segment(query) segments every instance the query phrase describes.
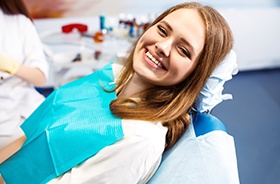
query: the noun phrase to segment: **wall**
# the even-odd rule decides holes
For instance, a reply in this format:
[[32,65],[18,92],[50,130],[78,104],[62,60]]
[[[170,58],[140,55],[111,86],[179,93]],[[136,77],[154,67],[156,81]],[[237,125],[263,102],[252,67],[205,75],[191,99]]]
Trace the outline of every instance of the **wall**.
[[221,13],[225,16],[229,23],[233,31],[235,38],[235,42],[234,49],[237,53],[239,66],[241,70],[248,70],[265,68],[269,68],[280,67],[280,8],[258,8],[254,9],[231,9],[221,10]]

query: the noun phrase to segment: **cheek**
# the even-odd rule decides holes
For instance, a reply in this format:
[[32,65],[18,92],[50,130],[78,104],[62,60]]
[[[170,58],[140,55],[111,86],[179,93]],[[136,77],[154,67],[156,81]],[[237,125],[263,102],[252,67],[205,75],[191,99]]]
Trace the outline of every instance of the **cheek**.
[[190,62],[186,61],[179,61],[174,68],[173,72],[174,72],[178,79],[179,80],[181,81],[188,77],[190,74],[194,69],[194,64]]
[[134,55],[138,53],[144,46],[144,40],[143,35],[138,41],[135,47],[134,54],[133,52]]
[[156,35],[153,29],[151,28],[145,32],[141,37],[139,40],[139,42],[147,44],[153,43],[155,41]]

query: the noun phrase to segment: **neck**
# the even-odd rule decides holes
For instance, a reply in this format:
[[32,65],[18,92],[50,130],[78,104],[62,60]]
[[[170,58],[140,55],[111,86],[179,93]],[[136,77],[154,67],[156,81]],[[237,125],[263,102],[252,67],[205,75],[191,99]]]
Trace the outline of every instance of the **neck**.
[[141,91],[142,91],[150,87],[149,85],[140,79],[138,75],[134,73],[133,75],[120,92],[119,91],[118,97],[129,98],[138,98]]

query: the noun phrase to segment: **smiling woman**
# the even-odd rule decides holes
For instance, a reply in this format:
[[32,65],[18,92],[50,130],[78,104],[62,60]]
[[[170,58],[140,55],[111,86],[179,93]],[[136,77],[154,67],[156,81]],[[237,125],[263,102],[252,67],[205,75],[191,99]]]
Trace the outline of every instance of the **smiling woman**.
[[[123,66],[114,63],[110,63],[99,71],[69,83],[56,89],[30,117],[23,123],[22,128],[26,136],[26,140],[20,149],[21,144],[13,144],[1,150],[1,159],[0,172],[7,183],[77,183],[138,183],[147,183],[156,171],[160,163],[163,152],[171,148],[186,131],[192,130],[192,118],[196,111],[196,103],[200,92],[211,74],[232,49],[233,41],[232,33],[225,19],[213,8],[192,2],[180,4],[172,7],[159,16],[135,43]],[[216,177],[215,181],[222,183],[238,180],[236,172],[236,163],[234,162],[222,178],[210,174],[203,176],[208,179]],[[229,138],[228,134],[214,134],[216,139],[208,139],[213,145],[217,139]],[[38,157],[33,157],[31,152],[41,151]],[[22,166],[20,171],[14,172],[18,165]],[[229,137],[230,145],[233,145]],[[230,155],[234,157],[234,151]],[[35,126],[33,122],[38,122]]]

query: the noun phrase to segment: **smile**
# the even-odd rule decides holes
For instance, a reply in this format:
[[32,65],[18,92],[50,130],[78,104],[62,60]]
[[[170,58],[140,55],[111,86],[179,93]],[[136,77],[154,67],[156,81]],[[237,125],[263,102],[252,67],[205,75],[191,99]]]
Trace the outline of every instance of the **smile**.
[[149,51],[148,51],[145,53],[148,58],[155,64],[159,67],[162,68],[164,68],[162,64],[149,53]]

